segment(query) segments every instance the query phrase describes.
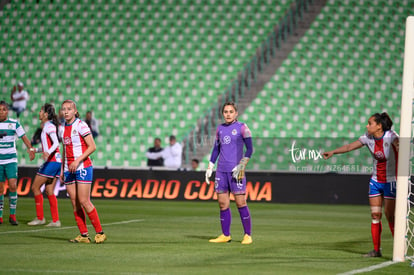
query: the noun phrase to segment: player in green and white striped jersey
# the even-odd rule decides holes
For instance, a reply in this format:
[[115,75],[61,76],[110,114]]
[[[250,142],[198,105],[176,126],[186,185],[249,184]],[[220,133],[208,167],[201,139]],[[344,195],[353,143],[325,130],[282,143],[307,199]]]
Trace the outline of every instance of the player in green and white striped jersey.
[[12,225],[18,225],[16,218],[17,192],[17,154],[15,142],[16,140],[16,136],[22,139],[28,150],[30,156],[30,160],[34,159],[35,155],[34,151],[29,140],[26,136],[24,130],[18,121],[13,119],[8,118],[8,104],[4,101],[0,101],[0,224],[4,223],[3,222],[4,188],[6,179],[8,180],[10,212],[9,221]]

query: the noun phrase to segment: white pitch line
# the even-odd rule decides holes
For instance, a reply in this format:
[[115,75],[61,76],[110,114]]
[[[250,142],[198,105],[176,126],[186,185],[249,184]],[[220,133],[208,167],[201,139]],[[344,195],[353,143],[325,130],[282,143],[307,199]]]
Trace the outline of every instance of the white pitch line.
[[[47,231],[54,230],[63,230],[77,228],[77,226],[69,226],[65,227],[61,227],[45,228],[34,229],[30,230],[10,231],[0,232],[0,235],[8,234],[23,233],[30,233]],[[137,222],[141,222],[145,220],[143,219],[134,219],[136,220],[131,220],[116,222],[112,223],[102,224],[102,226],[108,226],[115,225],[132,223]],[[93,225],[88,225],[88,227],[91,227]]]
[[61,270],[39,270],[21,269],[9,269],[11,270],[6,269],[1,271],[11,272],[34,273],[41,273],[45,274],[50,273],[54,273],[73,274],[106,274],[103,272],[93,271],[89,272],[91,271],[86,272],[82,270],[83,271]]
[[[51,273],[56,274],[54,273],[71,274],[108,274],[108,272],[106,271],[90,271],[78,270],[80,271],[74,270],[43,270],[35,269],[37,270],[25,269],[6,269],[2,268],[2,272],[4,271],[8,272],[15,273],[17,272],[26,274],[27,273],[34,273],[38,274],[41,273],[46,274]],[[121,272],[116,274],[134,275],[151,274],[155,274],[155,273],[125,272]]]
[[357,274],[365,272],[369,272],[375,270],[389,266],[393,264],[394,264],[398,263],[393,261],[388,261],[377,265],[370,266],[365,268],[354,270],[348,272],[337,274],[338,275],[350,275]]

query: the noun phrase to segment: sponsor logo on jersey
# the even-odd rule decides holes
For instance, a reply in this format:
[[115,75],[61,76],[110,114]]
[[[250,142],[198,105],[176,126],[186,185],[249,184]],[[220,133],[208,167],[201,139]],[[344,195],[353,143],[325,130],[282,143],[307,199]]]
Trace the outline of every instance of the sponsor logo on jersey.
[[230,144],[231,140],[231,137],[226,135],[226,136],[223,137],[223,144]]

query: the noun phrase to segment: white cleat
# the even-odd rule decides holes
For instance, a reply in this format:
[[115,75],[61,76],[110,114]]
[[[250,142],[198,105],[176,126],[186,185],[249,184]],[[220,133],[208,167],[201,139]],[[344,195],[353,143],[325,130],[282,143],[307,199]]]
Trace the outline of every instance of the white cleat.
[[58,219],[58,221],[54,222],[53,221],[46,225],[45,227],[61,227],[61,223]]
[[40,220],[37,218],[36,218],[30,222],[26,223],[31,226],[43,225],[47,222],[46,221],[44,217],[42,220]]

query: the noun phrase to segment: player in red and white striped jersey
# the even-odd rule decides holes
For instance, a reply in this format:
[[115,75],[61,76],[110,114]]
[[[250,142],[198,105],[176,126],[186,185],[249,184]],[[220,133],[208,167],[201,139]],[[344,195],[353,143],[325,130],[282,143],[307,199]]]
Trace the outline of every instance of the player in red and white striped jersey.
[[60,174],[61,166],[61,157],[59,147],[59,142],[57,134],[57,131],[59,124],[54,106],[52,104],[46,103],[40,108],[39,117],[43,126],[41,136],[41,140],[42,148],[32,148],[31,150],[36,153],[42,153],[42,157],[45,161],[39,169],[32,186],[32,190],[34,195],[36,207],[36,213],[37,217],[27,224],[32,226],[37,225],[42,225],[46,223],[44,216],[43,205],[43,195],[41,191],[41,186],[46,183],[45,192],[48,198],[52,217],[52,221],[46,226],[51,227],[60,227],[61,225],[59,219],[57,198],[54,192],[56,181]]
[[342,154],[363,147],[365,144],[373,156],[373,173],[370,180],[369,187],[369,201],[371,209],[371,218],[372,216],[371,230],[374,249],[365,255],[367,257],[382,257],[381,250],[380,250],[382,226],[381,220],[382,214],[382,206],[384,202],[384,212],[388,222],[392,235],[394,235],[394,217],[395,207],[396,187],[397,165],[399,145],[399,139],[398,134],[391,129],[393,122],[385,111],[383,114],[376,113],[369,118],[367,126],[367,132],[356,141],[333,150],[323,153],[323,157],[326,159],[330,158],[333,154]]
[[65,124],[62,133],[62,141],[64,150],[62,152],[62,164],[61,179],[65,182],[66,188],[71,200],[77,225],[80,231],[80,235],[69,241],[77,243],[90,243],[90,240],[86,223],[86,212],[96,232],[95,239],[96,244],[104,242],[107,238],[102,229],[98,214],[95,207],[90,200],[91,187],[93,176],[93,169],[92,162],[89,156],[96,150],[96,146],[90,130],[87,124],[79,119],[79,114],[77,110],[75,102],[71,100],[65,100],[62,105],[62,110],[65,120]]

